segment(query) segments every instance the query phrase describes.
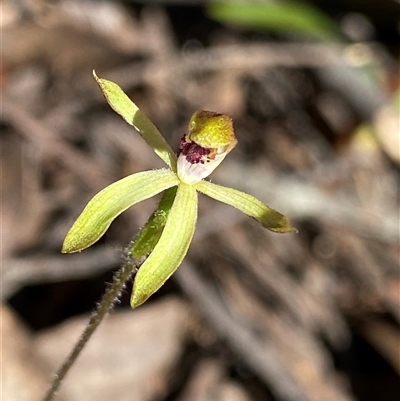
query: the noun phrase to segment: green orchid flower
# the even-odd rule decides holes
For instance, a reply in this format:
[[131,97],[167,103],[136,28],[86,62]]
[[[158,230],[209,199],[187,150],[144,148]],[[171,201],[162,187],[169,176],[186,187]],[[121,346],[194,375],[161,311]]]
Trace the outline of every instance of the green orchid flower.
[[266,229],[279,233],[295,231],[290,225],[286,217],[249,194],[230,188],[204,181],[237,144],[231,118],[225,115],[208,111],[198,111],[191,118],[188,131],[181,139],[177,156],[173,151],[159,131],[128,97],[116,83],[100,78],[93,72],[95,78],[110,106],[130,124],[135,127],[143,138],[166,164],[169,168],[141,172],[130,175],[106,187],[91,199],[69,231],[64,241],[62,253],[70,253],[80,251],[94,244],[106,231],[114,219],[128,208],[141,201],[163,192],[163,196],[156,210],[127,249],[128,256],[137,260],[145,258],[135,277],[131,301],[132,308],[139,306],[158,290],[180,265],[187,252],[193,237],[197,219],[198,199],[198,191],[236,208],[261,223]]

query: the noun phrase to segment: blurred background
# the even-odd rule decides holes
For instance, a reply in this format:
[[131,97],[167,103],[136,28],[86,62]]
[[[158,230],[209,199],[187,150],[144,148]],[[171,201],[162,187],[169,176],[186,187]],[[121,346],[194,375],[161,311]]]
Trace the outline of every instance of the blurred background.
[[212,181],[249,192],[286,214],[300,233],[281,235],[268,232],[234,209],[202,196],[196,237],[180,270],[145,305],[132,312],[129,307],[130,282],[115,309],[102,325],[68,376],[56,400],[63,401],[398,401],[400,382],[399,181],[400,177],[399,113],[400,2],[396,0],[317,0],[222,2],[194,0],[119,1],[115,0],[2,0],[2,54],[0,67],[1,103],[1,190],[2,400],[7,401],[40,401],[52,376],[72,347],[123,258],[122,250],[153,211],[158,198],[138,204],[118,218],[101,241],[81,254],[60,255],[61,244],[68,229],[90,198],[109,183],[134,172],[163,166],[161,161],[129,126],[108,107],[92,76],[92,68],[100,76],[117,82],[152,120],[175,149],[193,112],[202,108],[231,115],[239,144],[212,176]]

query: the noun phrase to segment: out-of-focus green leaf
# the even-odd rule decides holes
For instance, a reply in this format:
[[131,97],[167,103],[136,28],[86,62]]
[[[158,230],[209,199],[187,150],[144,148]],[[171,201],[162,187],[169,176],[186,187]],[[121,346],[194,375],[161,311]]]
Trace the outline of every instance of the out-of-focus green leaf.
[[129,98],[118,85],[113,82],[97,77],[95,71],[93,71],[94,78],[95,78],[107,101],[114,111],[123,117],[125,121],[136,128],[147,143],[152,147],[155,152],[172,170],[176,172],[176,164],[177,158],[175,154],[160,132],[148,118]]
[[98,240],[105,232],[116,217],[131,206],[141,201],[149,198],[167,189],[179,184],[179,180],[175,174],[168,168],[137,173],[124,178],[108,186],[95,195],[86,206],[69,231],[64,241],[62,251],[64,253],[73,253],[84,249],[90,246]]
[[301,1],[276,1],[260,2],[245,1],[241,2],[216,2],[211,4],[207,9],[210,17],[224,23],[232,23],[255,29],[297,34],[303,34],[322,39],[339,40],[343,40],[344,38],[337,26],[328,16],[311,5]]
[[244,213],[260,222],[264,227],[271,231],[279,233],[284,233],[294,231],[298,231],[290,225],[287,218],[282,214],[271,208],[253,196],[235,189],[230,188],[204,181],[195,184],[196,189],[212,198],[230,205],[236,208]]
[[134,280],[134,286],[131,299],[131,306],[133,309],[145,302],[150,296],[156,292],[175,271],[181,263],[187,252],[194,233],[197,217],[197,193],[194,186],[181,183],[178,187],[177,193],[160,239],[151,254],[139,269]]

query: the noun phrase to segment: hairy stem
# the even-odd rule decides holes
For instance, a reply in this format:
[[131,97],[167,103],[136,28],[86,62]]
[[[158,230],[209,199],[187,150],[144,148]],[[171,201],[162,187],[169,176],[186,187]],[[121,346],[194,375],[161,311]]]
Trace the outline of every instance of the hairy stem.
[[125,284],[136,271],[144,261],[146,257],[154,248],[160,237],[176,194],[176,186],[165,191],[156,210],[150,217],[138,234],[133,243],[128,246],[126,250],[126,261],[122,266],[115,274],[112,282],[107,289],[97,306],[96,310],[92,315],[80,338],[53,378],[51,386],[42,401],[52,401],[63,380],[73,365],[83,349],[102,321],[105,316],[110,312],[118,299]]
[[126,282],[137,270],[144,260],[144,257],[139,260],[128,260],[115,274],[112,283],[108,287],[101,300],[98,304],[96,310],[92,315],[80,338],[62,365],[56,373],[53,379],[50,387],[47,393],[43,399],[43,401],[52,401],[63,380],[78,357],[85,346],[92,336],[103,319],[114,306]]

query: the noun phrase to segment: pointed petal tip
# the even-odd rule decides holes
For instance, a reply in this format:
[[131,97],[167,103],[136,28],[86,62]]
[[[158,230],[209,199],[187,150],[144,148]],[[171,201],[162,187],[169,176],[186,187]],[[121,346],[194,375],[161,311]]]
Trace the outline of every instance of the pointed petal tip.
[[152,294],[147,294],[149,295],[142,293],[138,294],[138,291],[134,291],[132,294],[132,296],[130,302],[131,309],[135,309],[139,306],[146,302],[147,300],[151,295]]
[[262,220],[257,219],[262,225],[262,226],[270,231],[277,233],[293,233],[297,234],[298,230],[290,224],[289,219],[285,215],[280,213],[273,209],[272,209],[265,205],[269,209]]
[[74,252],[73,248],[69,242],[70,242],[68,238],[68,233],[62,245],[61,253],[65,254]]
[[298,232],[297,228],[292,227],[285,215],[282,214],[273,209],[271,209],[267,206],[269,209],[267,214],[261,218],[255,218],[258,222],[262,224],[262,226],[272,232],[282,234],[289,233],[293,233],[297,234]]
[[278,233],[283,233],[281,234],[288,233],[293,233],[297,234],[298,232],[299,231],[295,228],[288,225],[289,226],[274,228],[268,227],[264,225],[263,225],[264,227],[273,232]]
[[65,254],[69,254],[79,252],[88,247],[92,245],[92,244],[85,245],[79,244],[78,245],[77,241],[71,241],[68,237],[68,233],[66,237],[62,246],[61,253]]
[[195,184],[196,189],[205,194],[217,200],[232,206],[246,214],[250,217],[261,223],[264,228],[276,233],[280,233],[297,232],[297,230],[291,226],[286,216],[271,208],[258,199],[251,195],[232,188],[226,187],[203,180]]

